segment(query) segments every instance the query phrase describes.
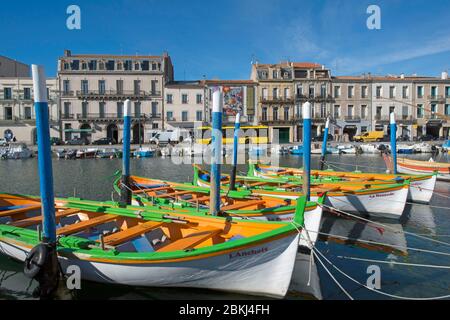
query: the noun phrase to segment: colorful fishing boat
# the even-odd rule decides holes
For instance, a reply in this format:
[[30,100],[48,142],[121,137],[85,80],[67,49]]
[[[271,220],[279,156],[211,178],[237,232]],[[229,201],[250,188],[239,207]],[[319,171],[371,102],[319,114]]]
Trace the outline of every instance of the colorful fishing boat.
[[[97,202],[69,199],[55,199],[55,213],[58,239],[57,248],[58,259],[63,271],[70,265],[80,266],[82,279],[103,283],[138,286],[202,288],[281,298],[285,295],[290,283],[295,261],[299,239],[298,226],[303,225],[303,212],[306,205],[305,197],[297,200],[297,211],[294,218],[295,223],[258,221],[249,221],[240,219],[181,213],[173,211],[155,210],[139,207],[120,208],[114,203],[106,205]],[[0,252],[20,261],[25,261],[29,253],[40,241],[40,234],[36,229],[42,222],[40,199],[36,197],[6,194],[0,194]],[[31,264],[30,269],[39,267]]]
[[[158,207],[168,210],[175,210],[186,213],[198,213],[209,214],[210,200],[210,188],[168,181],[134,176],[129,177],[128,187],[132,190],[133,196],[133,204],[138,206],[153,207]],[[225,216],[231,216],[239,218],[272,221],[292,221],[297,206],[296,199],[284,199],[280,197],[274,197],[266,195],[255,195],[251,190],[221,190],[221,214]],[[303,230],[300,242],[300,246],[310,247],[314,245],[317,239],[318,231],[322,215],[322,205],[325,200],[325,192],[317,198],[317,202],[308,202],[305,208],[304,214],[305,220],[305,230]],[[120,176],[114,181],[114,188],[119,194],[122,183]],[[310,234],[305,234],[307,229]]]
[[[320,182],[327,181],[338,181],[361,182],[373,184],[386,183],[400,183],[403,181],[410,181],[410,187],[408,193],[407,200],[422,203],[429,203],[432,197],[436,182],[437,173],[427,174],[395,174],[377,173],[345,172],[330,170],[312,170],[311,173],[312,182],[316,181]],[[267,179],[272,179],[276,177],[285,179],[289,181],[302,179],[303,171],[302,169],[272,166],[249,163],[248,176],[252,176]]]
[[[404,158],[397,158],[397,170],[402,173],[407,174],[437,174],[437,180],[450,181],[450,163],[437,162],[431,161],[425,161],[415,160]],[[384,154],[384,159],[386,163],[386,166],[392,170],[392,158]]]
[[[311,183],[311,201],[316,201],[322,194],[326,192],[326,204],[340,210],[348,212],[354,212],[382,217],[395,218],[399,219],[403,212],[407,198],[409,186],[409,181],[404,181],[400,183],[384,184],[373,184],[368,183],[363,186],[356,184],[335,184],[331,187],[325,183],[321,184],[317,184]],[[302,192],[302,184],[296,183],[288,182],[280,186],[269,186],[264,180],[248,183],[246,181],[246,177],[239,176],[235,178],[238,187],[250,190],[253,195],[262,195],[274,197],[279,197],[283,199],[296,199]],[[194,173],[194,183],[204,187],[209,187],[210,183],[210,177],[208,172],[195,166]],[[223,174],[222,180],[222,184],[226,189],[229,177]]]

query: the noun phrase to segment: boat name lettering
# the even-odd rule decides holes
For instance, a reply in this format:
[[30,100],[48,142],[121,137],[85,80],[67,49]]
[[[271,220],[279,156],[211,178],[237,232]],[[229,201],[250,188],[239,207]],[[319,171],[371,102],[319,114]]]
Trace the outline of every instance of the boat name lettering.
[[257,250],[253,249],[248,251],[239,251],[235,253],[231,253],[229,254],[229,258],[232,259],[238,257],[242,257],[254,255],[263,253],[268,251],[268,248],[266,247],[262,247],[264,248],[256,249]]

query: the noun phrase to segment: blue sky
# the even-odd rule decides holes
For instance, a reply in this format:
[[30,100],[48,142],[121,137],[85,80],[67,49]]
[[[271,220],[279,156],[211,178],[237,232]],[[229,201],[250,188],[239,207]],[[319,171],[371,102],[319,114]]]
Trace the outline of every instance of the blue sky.
[[[229,0],[225,1],[189,0],[79,0],[26,1],[2,1],[0,16],[0,29],[2,33],[0,54],[28,63],[45,64],[49,76],[55,76],[57,57],[63,54],[63,49],[71,49],[73,53],[156,54],[168,51],[175,65],[175,76],[177,80],[209,78],[232,79],[248,79],[253,55],[260,63],[274,63],[284,60],[317,62],[330,67],[335,75],[351,75],[369,72],[376,74],[409,74],[438,75],[442,71],[450,68],[450,0],[390,0],[386,1],[344,0]],[[66,25],[66,9],[71,3],[81,7],[81,30],[67,30]],[[367,15],[366,10],[371,3],[381,7],[381,30],[369,30],[366,26]]]

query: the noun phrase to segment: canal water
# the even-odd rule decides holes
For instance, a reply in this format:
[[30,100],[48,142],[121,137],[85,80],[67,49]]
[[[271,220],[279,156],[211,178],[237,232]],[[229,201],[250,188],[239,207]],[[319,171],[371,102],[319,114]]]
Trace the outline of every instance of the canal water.
[[[431,298],[450,294],[450,210],[443,207],[450,207],[450,183],[438,182],[435,189],[439,194],[434,195],[430,206],[420,205],[408,205],[400,221],[390,220],[376,220],[388,226],[380,226],[326,214],[320,231],[334,236],[322,235],[316,247],[340,270],[362,284],[366,284],[374,269],[380,267],[381,291],[391,295],[416,298]],[[55,195],[62,197],[75,196],[87,199],[98,200],[118,199],[112,189],[113,175],[121,166],[121,159],[99,159],[71,160],[53,159]],[[212,299],[249,299],[254,297],[228,293],[221,293],[205,290],[146,288],[119,286],[110,286],[82,281],[82,289],[74,292],[60,292],[61,299]],[[299,254],[290,290],[285,299],[309,299],[313,296],[325,299],[347,299],[317,260],[310,266],[310,256]],[[37,174],[37,159],[0,161],[1,192],[39,195],[39,182]],[[25,277],[22,271],[22,264],[0,255],[0,299],[31,299],[36,283]],[[131,174],[182,182],[191,181],[193,172],[190,164],[174,164],[170,158],[131,159]],[[383,172],[385,165],[380,155],[330,155],[327,160],[338,170],[355,170],[355,165],[360,171]],[[354,282],[327,264],[328,268],[354,299],[388,299],[392,298],[371,291]],[[289,155],[279,156],[279,164],[283,166],[300,167],[302,162],[301,157]],[[385,244],[377,246],[363,245],[349,240],[339,241],[339,237],[376,241]],[[447,269],[394,264],[391,262],[426,265],[447,266]],[[318,168],[319,156],[313,156],[312,161],[313,168]],[[438,161],[449,162],[449,155],[440,155]],[[241,164],[237,170],[244,174],[246,166]],[[375,261],[350,261],[350,257]],[[428,159],[430,155],[418,155],[413,158]],[[224,171],[228,171],[230,166],[224,166]],[[409,248],[399,250],[399,246]],[[425,252],[416,249],[435,251]]]

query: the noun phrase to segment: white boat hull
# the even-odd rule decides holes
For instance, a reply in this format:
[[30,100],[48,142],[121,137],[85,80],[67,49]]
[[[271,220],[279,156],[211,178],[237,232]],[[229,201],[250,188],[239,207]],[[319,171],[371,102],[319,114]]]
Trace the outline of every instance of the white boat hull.
[[[82,279],[92,281],[109,284],[118,284],[134,286],[165,287],[184,287],[210,289],[247,294],[280,298],[285,296],[291,281],[299,239],[299,234],[293,234],[277,240],[221,254],[193,260],[159,263],[146,263],[138,264],[97,262],[85,260],[83,256],[74,254],[70,258],[59,256],[59,260],[64,272],[70,264],[80,267]],[[21,246],[1,241],[0,252],[23,262],[30,249]]]
[[410,182],[410,186],[407,199],[414,202],[424,203],[428,203],[431,201],[437,178],[434,174],[431,178],[424,180],[415,180]]
[[[403,167],[399,162],[397,165],[397,170],[399,173],[412,174],[431,174],[431,172],[426,172],[422,170],[416,170],[411,168]],[[450,181],[450,174],[438,173],[437,176],[437,180],[444,181]]]

